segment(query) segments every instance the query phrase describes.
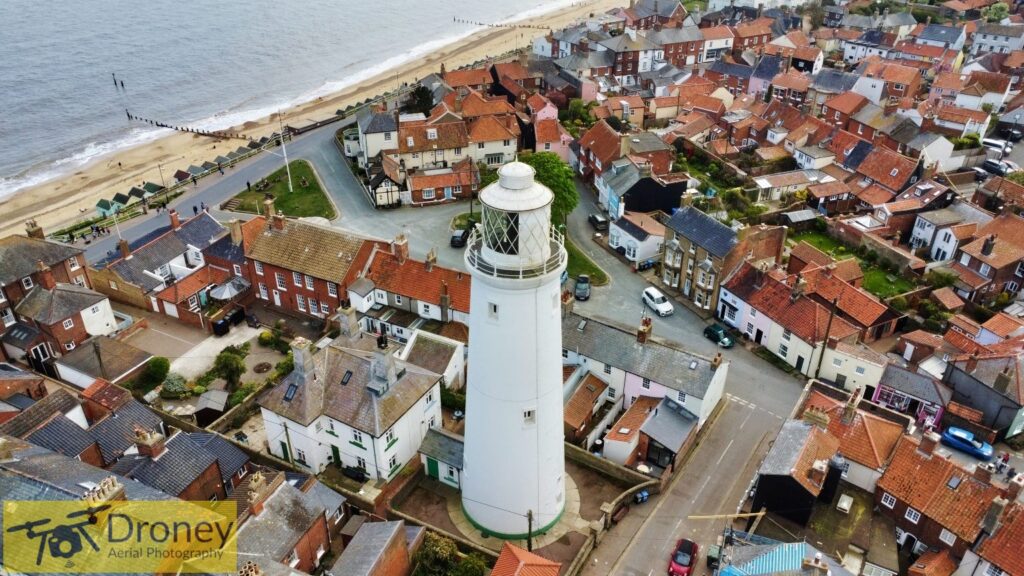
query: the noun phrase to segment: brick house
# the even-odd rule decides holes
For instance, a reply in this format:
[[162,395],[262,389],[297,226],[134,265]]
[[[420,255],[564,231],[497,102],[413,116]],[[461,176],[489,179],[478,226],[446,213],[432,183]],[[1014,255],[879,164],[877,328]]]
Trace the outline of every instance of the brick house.
[[759,18],[752,21],[739,23],[734,28],[735,35],[732,48],[734,55],[738,57],[744,50],[752,50],[756,51],[771,41],[773,36],[772,29],[773,20],[769,18]]
[[822,105],[821,114],[821,118],[830,124],[844,130],[848,128],[850,118],[864,107],[868,102],[867,98],[855,92],[849,91],[830,98]]
[[407,170],[445,167],[469,155],[469,136],[466,124],[461,118],[445,115],[428,122],[404,122],[399,124],[398,137],[397,160]]
[[413,568],[413,558],[424,539],[425,529],[421,527],[406,526],[404,520],[379,522],[364,522],[329,570],[333,574],[352,576],[409,576]]
[[345,297],[344,284],[352,263],[365,240],[332,228],[289,219],[275,213],[271,202],[266,205],[265,215],[257,218],[262,223],[259,230],[246,245],[246,259],[250,275],[254,282],[255,296],[266,303],[293,313],[325,318],[335,312]]
[[1002,497],[1002,491],[991,483],[993,472],[987,465],[978,465],[972,473],[939,454],[936,449],[940,437],[933,432],[927,432],[921,440],[906,436],[902,438],[887,469],[878,482],[874,500],[878,510],[896,521],[897,543],[918,553],[926,548],[947,549],[958,559],[978,540],[985,525],[983,521],[997,498]]
[[974,241],[960,247],[950,268],[959,277],[954,287],[960,296],[973,301],[992,298],[1004,292],[1014,296],[1019,293],[1024,282],[1024,219],[1009,212],[1005,212],[979,228]]
[[682,68],[686,66],[691,66],[702,60],[703,38],[702,30],[695,26],[682,26],[677,28],[668,28],[656,29],[647,35],[649,39],[662,46],[664,59],[677,68]]
[[442,62],[441,75],[445,83],[457,92],[466,93],[470,90],[475,90],[484,93],[489,93],[494,80],[490,72],[487,68],[472,68],[460,69],[452,71],[446,71],[444,64]]
[[578,138],[579,152],[577,158],[579,174],[587,181],[591,181],[605,171],[610,169],[612,162],[620,158],[622,154],[619,133],[603,120],[600,120]]
[[1024,557],[1020,553],[1020,544],[1024,538],[1024,505],[1016,501],[1021,487],[1021,482],[1014,481],[1010,486],[1006,495],[1009,504],[998,525],[992,526],[988,537],[981,542],[973,552],[968,552],[960,565],[963,569],[973,565],[973,570],[986,576],[1007,576],[1024,573]]
[[806,99],[811,80],[806,74],[800,72],[794,69],[788,71],[777,75],[771,80],[772,93],[772,97],[781,102],[789,104],[796,107],[802,106]]
[[28,221],[27,226],[27,235],[13,235],[0,239],[0,261],[4,262],[0,270],[0,332],[15,322],[13,309],[30,290],[39,283],[39,261],[49,268],[56,283],[74,284],[88,288],[93,287],[85,270],[84,250],[64,244],[46,240],[42,229],[36,225],[34,221]]
[[403,204],[418,206],[430,205],[460,200],[469,198],[475,190],[479,180],[478,169],[472,158],[467,157],[454,163],[449,167],[410,171],[405,180],[406,189],[399,194]]
[[753,68],[747,65],[727,62],[723,60],[718,60],[704,71],[704,77],[722,87],[725,87],[731,94],[738,95],[747,93],[753,72]]
[[999,212],[1003,206],[1011,202],[1018,206],[1024,206],[1024,186],[1001,177],[997,176],[987,180],[976,189],[971,201],[976,205],[991,212]]
[[627,28],[625,33],[599,42],[604,49],[614,54],[614,68],[611,74],[620,85],[627,87],[638,85],[640,81],[640,74],[652,71],[657,52],[661,52],[661,47],[646,37],[637,33],[635,29]]

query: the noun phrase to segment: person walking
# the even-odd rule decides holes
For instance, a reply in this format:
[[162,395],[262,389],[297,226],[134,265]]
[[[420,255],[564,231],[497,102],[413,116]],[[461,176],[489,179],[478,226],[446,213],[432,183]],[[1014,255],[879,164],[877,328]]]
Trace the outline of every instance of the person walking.
[[1006,467],[1006,463],[1004,462],[1004,458],[1005,452],[1000,452],[1000,453],[996,460],[996,468],[997,474],[1001,474]]
[[199,211],[198,207],[195,205],[192,206],[192,207],[194,214],[194,215],[198,215],[198,211]]
[[251,184],[248,180],[246,183],[247,187],[247,191],[251,192]]
[[1017,472],[1015,468],[1011,466],[1007,472],[1006,477],[1006,481],[1011,481],[1017,474]]

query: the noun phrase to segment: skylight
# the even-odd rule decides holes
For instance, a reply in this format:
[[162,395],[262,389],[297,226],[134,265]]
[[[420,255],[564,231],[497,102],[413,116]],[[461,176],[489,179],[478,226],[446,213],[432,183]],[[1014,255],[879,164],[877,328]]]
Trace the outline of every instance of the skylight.
[[288,384],[284,398],[285,401],[290,402],[294,397],[298,389],[298,385],[294,383]]
[[344,374],[342,379],[341,382],[342,385],[347,385],[349,382],[353,374],[351,370],[346,370],[345,374]]

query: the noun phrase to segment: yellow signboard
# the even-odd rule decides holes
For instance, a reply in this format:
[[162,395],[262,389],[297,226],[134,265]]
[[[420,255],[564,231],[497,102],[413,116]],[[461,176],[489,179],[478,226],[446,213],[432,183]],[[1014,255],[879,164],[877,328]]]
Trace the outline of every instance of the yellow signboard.
[[3,523],[3,565],[8,571],[26,573],[234,573],[237,569],[236,544],[236,503],[230,502],[142,501],[75,501],[5,501]]

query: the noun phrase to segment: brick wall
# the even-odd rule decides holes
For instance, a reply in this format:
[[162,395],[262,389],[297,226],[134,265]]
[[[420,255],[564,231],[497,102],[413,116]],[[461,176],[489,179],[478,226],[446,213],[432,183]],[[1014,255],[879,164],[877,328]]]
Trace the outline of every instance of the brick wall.
[[[322,514],[317,516],[314,522],[298,541],[295,548],[299,561],[295,569],[312,574],[317,565],[316,556],[318,549],[322,548],[324,551],[328,551],[330,547],[326,520]],[[286,562],[285,558],[277,560]]]
[[184,490],[176,496],[184,500],[208,501],[215,496],[219,500],[224,500],[227,495],[226,489],[222,484],[218,462],[215,461],[198,477]]
[[411,560],[406,544],[404,532],[400,532],[396,537],[391,539],[382,553],[373,572],[373,576],[404,576],[408,575],[411,568]]
[[97,270],[90,267],[89,276],[93,282],[93,289],[108,296],[112,300],[148,310],[152,310],[150,299],[142,289],[125,281],[111,269]]
[[0,380],[0,400],[4,400],[16,393],[21,393],[32,398],[37,400],[43,398],[47,393],[43,377],[38,377],[37,379],[29,380],[22,379],[10,380]]
[[[329,294],[327,281],[313,277],[313,289],[307,288],[305,275],[302,276],[302,286],[296,286],[293,277],[293,271],[263,262],[263,275],[258,274],[254,260],[247,259],[247,265],[253,286],[253,293],[260,299],[260,284],[265,285],[267,297],[265,301],[269,304],[275,305],[273,293],[276,289],[279,294],[281,308],[303,315],[310,315],[308,303],[310,298],[316,299],[317,307],[321,310],[317,315],[322,318],[326,316],[322,311],[320,304],[324,302],[328,303],[328,315],[340,306],[341,286],[336,287],[336,297]],[[281,274],[284,281],[284,289],[277,288],[276,274]],[[299,309],[297,301],[298,294],[303,297],[305,311]]]

